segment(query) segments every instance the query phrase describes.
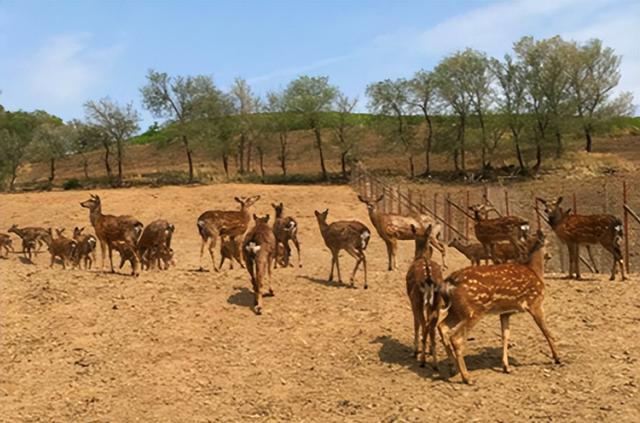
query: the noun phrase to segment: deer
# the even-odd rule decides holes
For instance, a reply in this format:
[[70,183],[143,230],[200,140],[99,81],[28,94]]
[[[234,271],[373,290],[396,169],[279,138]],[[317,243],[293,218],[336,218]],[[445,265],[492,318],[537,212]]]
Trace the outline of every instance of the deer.
[[160,264],[159,250],[163,247],[167,249],[171,249],[171,242],[175,229],[174,225],[163,219],[159,219],[152,222],[144,228],[142,234],[136,244],[141,260],[142,267],[148,269],[156,264]]
[[483,214],[496,209],[481,204],[468,207],[474,214],[474,220],[475,224],[474,229],[476,237],[480,243],[484,246],[485,251],[495,262],[494,245],[501,241],[509,241],[517,250],[523,252],[523,247],[519,244],[527,235],[530,228],[528,221],[516,216],[503,216],[495,218],[490,218],[483,216]]
[[76,241],[77,245],[74,252],[73,263],[74,261],[74,267],[78,267],[82,268],[83,263],[85,269],[91,269],[92,266],[96,259],[95,254],[97,243],[95,236],[88,234],[83,234],[84,228],[75,227],[73,233],[73,239]]
[[126,215],[118,216],[102,214],[101,200],[99,196],[91,194],[90,199],[80,203],[81,207],[89,209],[89,213],[90,221],[93,226],[101,247],[101,268],[104,268],[105,253],[108,250],[111,272],[114,273],[112,251],[115,247],[119,251],[123,249],[129,250],[133,255],[131,262],[132,268],[132,275],[137,276],[140,257],[137,251],[136,245],[144,226],[140,221],[133,217]]
[[25,258],[31,261],[32,260],[32,256],[36,251],[36,247],[40,248],[43,243],[48,245],[51,241],[51,234],[49,230],[39,227],[28,227],[20,228],[14,223],[7,232],[16,234],[22,241],[22,252]]
[[333,281],[334,269],[334,265],[337,269],[339,283],[343,283],[341,276],[339,264],[339,251],[344,250],[356,260],[355,265],[350,280],[350,287],[355,289],[355,276],[359,266],[362,262],[364,271],[364,289],[368,289],[367,274],[367,265],[365,252],[371,237],[371,232],[368,227],[359,221],[351,220],[335,221],[330,224],[327,223],[328,209],[322,212],[316,210],[315,214],[323,240],[330,251],[332,256],[331,265],[331,269],[328,281]]
[[[585,243],[588,247],[592,244],[599,244],[612,255],[613,263],[610,277],[611,281],[615,280],[617,264],[619,265],[622,281],[626,280],[620,243],[623,236],[623,225],[621,219],[609,214],[601,214],[585,215],[571,214],[570,209],[564,212],[560,205],[564,197],[560,196],[556,201],[547,201],[541,198],[536,199],[543,204],[549,225],[561,242],[567,245],[569,256],[569,279],[573,278],[580,279],[579,258],[579,245]],[[591,256],[589,247],[589,255]]]
[[[284,216],[284,206],[282,202],[278,203],[271,203],[275,211],[275,219],[273,229],[277,244],[284,246],[283,267],[288,267],[290,264],[291,248],[288,242],[292,241],[298,253],[298,266],[302,268],[302,263],[300,253],[300,245],[297,237],[298,225],[295,219],[289,216]],[[277,248],[276,253],[276,258],[274,262],[276,266],[279,262],[279,251]]]
[[[51,241],[48,246],[51,257],[50,268],[52,268],[55,262],[55,258],[58,257],[61,259],[63,269],[66,269],[68,263],[72,262],[77,243],[74,239],[70,239],[63,235],[64,229],[56,229],[57,238],[51,237]],[[49,230],[50,235],[52,235],[50,228]]]
[[480,265],[482,260],[485,260],[485,264],[488,264],[490,257],[487,253],[483,245],[479,243],[467,244],[462,243],[461,239],[455,238],[449,242],[448,246],[456,249],[457,250],[470,260],[472,266]]
[[508,357],[509,327],[509,318],[513,313],[528,312],[532,317],[546,339],[555,363],[561,363],[556,347],[546,323],[543,307],[544,293],[544,258],[545,237],[541,230],[535,234],[535,241],[521,262],[468,267],[457,271],[448,276],[442,284],[433,286],[433,289],[442,300],[437,319],[437,324],[449,356],[453,358],[464,383],[473,384],[464,361],[464,350],[465,342],[471,329],[487,314],[496,314],[500,316],[503,352],[502,357],[502,366],[505,373],[510,373]]
[[[242,248],[243,256],[248,272],[250,276],[255,296],[254,305],[254,311],[256,315],[262,315],[263,300],[263,296],[275,296],[274,292],[271,286],[271,268],[275,255],[276,242],[273,230],[269,224],[269,215],[262,217],[258,217],[255,213],[253,217],[255,223],[254,227],[247,233],[243,241]],[[265,279],[268,275],[269,280],[267,292],[263,292],[266,286]]]
[[[489,264],[489,260],[492,260],[494,264],[504,263],[510,261],[517,261],[521,259],[521,251],[508,242],[502,242],[494,244],[494,256],[495,260],[487,254],[482,244],[476,243],[464,244],[459,238],[455,238],[447,245],[456,249],[464,255],[470,260],[472,266],[480,265],[482,260],[485,260],[485,264]],[[523,242],[523,246],[524,250],[528,250],[535,241],[535,237],[527,237]],[[550,257],[547,253],[547,259]]]
[[0,249],[3,249],[5,253],[1,256],[0,257],[7,258],[10,251],[12,252],[14,251],[13,246],[13,242],[10,236],[10,235],[4,233],[0,233]]
[[397,240],[413,240],[413,234],[411,231],[411,225],[418,227],[425,227],[430,224],[432,225],[430,244],[440,252],[442,257],[442,266],[446,269],[445,258],[445,247],[439,239],[441,230],[441,226],[425,215],[405,216],[397,214],[388,213],[384,213],[379,209],[378,204],[383,200],[384,194],[372,201],[359,195],[358,200],[366,205],[370,219],[376,230],[386,245],[388,258],[388,270],[393,272],[397,267],[397,263],[396,259],[397,251]]
[[243,269],[245,267],[242,261],[242,256],[241,245],[242,243],[239,239],[239,237],[231,237],[221,236],[221,244],[220,251],[221,259],[220,263],[218,267],[221,269],[226,259],[228,259],[230,263],[230,269],[233,270],[233,263],[234,259]]
[[206,246],[208,249],[214,271],[220,271],[216,265],[214,255],[214,251],[218,238],[224,235],[231,237],[244,236],[251,220],[250,207],[260,199],[259,195],[248,197],[234,197],[234,200],[240,204],[240,210],[235,211],[215,210],[206,211],[199,216],[197,220],[197,225],[198,231],[201,237],[200,264],[199,270],[204,271],[202,264],[202,258]]
[[430,350],[432,357],[432,368],[437,371],[437,360],[435,344],[436,319],[434,313],[437,311],[433,303],[435,293],[431,287],[439,285],[444,282],[441,268],[437,263],[431,260],[432,251],[429,245],[432,230],[432,226],[428,225],[426,229],[422,230],[412,225],[411,228],[415,238],[415,251],[414,260],[406,273],[406,290],[412,308],[414,327],[414,348],[413,353],[416,358],[420,356],[419,362],[421,367],[425,367],[426,361],[426,349],[427,339],[430,338]]

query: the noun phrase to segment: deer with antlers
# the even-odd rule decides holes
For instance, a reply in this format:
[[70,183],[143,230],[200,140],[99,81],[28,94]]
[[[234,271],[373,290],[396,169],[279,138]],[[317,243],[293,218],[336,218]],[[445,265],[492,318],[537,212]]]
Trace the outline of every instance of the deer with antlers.
[[503,349],[502,362],[503,370],[508,373],[510,369],[508,359],[509,319],[512,314],[526,311],[530,314],[548,342],[554,361],[559,364],[559,357],[552,337],[547,327],[543,310],[544,288],[545,236],[538,230],[533,244],[522,263],[508,263],[493,265],[467,267],[453,273],[440,286],[436,285],[434,289],[446,305],[440,309],[437,321],[449,356],[453,357],[464,382],[470,384],[471,380],[464,361],[464,345],[470,331],[486,314],[500,314]]
[[495,244],[501,241],[509,241],[518,251],[523,252],[523,248],[521,242],[527,237],[530,227],[528,221],[519,217],[513,216],[502,216],[495,218],[487,218],[488,212],[496,208],[480,204],[468,207],[474,214],[474,229],[476,237],[483,246],[487,255],[496,263]]
[[[269,214],[263,217],[259,217],[254,214],[255,225],[247,234],[244,239],[242,248],[244,260],[251,279],[255,297],[254,310],[257,315],[262,314],[262,302],[263,296],[273,296],[274,292],[271,286],[271,269],[275,254],[276,243],[273,231],[269,224]],[[268,290],[264,293],[265,283],[265,279],[268,273]]]
[[234,197],[234,200],[240,204],[240,209],[236,211],[216,210],[207,211],[200,215],[197,221],[197,227],[202,241],[200,255],[200,270],[204,270],[202,263],[202,257],[206,247],[211,258],[213,268],[216,272],[219,270],[215,262],[214,251],[217,241],[221,236],[236,237],[244,236],[247,230],[251,217],[249,211],[251,206],[259,200],[261,196],[258,195],[250,197]]
[[579,244],[599,244],[612,255],[613,261],[610,280],[615,280],[616,268],[619,264],[622,280],[626,280],[620,243],[623,236],[623,225],[621,219],[609,214],[579,215],[570,213],[571,209],[564,211],[560,205],[563,199],[562,195],[555,201],[547,201],[541,198],[537,198],[544,206],[548,223],[562,243],[566,244],[569,252],[569,278],[580,279],[579,260]]
[[379,196],[374,202],[359,195],[358,198],[362,203],[366,204],[370,219],[376,230],[385,243],[387,249],[388,259],[388,270],[391,271],[397,268],[397,240],[414,240],[414,235],[411,230],[411,224],[418,228],[424,228],[429,225],[432,225],[430,245],[435,248],[441,253],[442,259],[442,267],[446,269],[445,260],[445,248],[443,244],[439,239],[441,229],[440,225],[432,221],[428,216],[421,214],[410,216],[405,216],[397,214],[385,213],[380,210],[378,205],[383,200],[384,196]]
[[79,204],[83,207],[89,209],[89,217],[101,246],[101,268],[104,268],[105,253],[108,250],[111,272],[114,272],[112,252],[114,248],[120,251],[127,250],[133,255],[132,264],[132,275],[137,276],[139,273],[138,268],[141,260],[136,247],[137,242],[142,232],[144,225],[134,217],[126,215],[118,216],[102,214],[101,201],[100,196],[91,194],[91,198]]
[[360,263],[363,263],[364,273],[364,289],[368,289],[367,274],[367,267],[365,251],[368,245],[371,235],[371,233],[367,226],[358,221],[353,220],[349,221],[337,221],[327,224],[328,209],[322,212],[315,210],[315,215],[325,244],[331,252],[332,257],[331,266],[331,271],[328,280],[333,282],[334,269],[334,265],[337,269],[338,277],[338,281],[343,284],[339,266],[339,252],[343,250],[356,259],[356,262],[350,280],[350,286],[355,289],[355,276]]
[[[283,246],[284,253],[282,257],[283,267],[287,267],[290,265],[291,249],[289,242],[292,241],[297,251],[298,259],[298,266],[302,268],[302,263],[300,253],[300,245],[297,237],[298,227],[297,221],[292,217],[284,215],[284,206],[282,202],[278,203],[271,203],[275,211],[275,219],[273,229],[277,244]],[[276,266],[279,264],[279,250],[277,247],[276,252],[276,258],[274,262]]]

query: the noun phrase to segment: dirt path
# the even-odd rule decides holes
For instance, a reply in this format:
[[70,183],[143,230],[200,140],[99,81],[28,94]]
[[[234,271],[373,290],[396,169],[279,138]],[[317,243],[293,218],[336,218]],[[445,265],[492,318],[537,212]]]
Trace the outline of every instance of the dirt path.
[[[105,213],[134,215],[146,223],[161,216],[176,224],[174,243],[179,266],[167,272],[145,272],[138,278],[92,271],[48,269],[48,256],[39,255],[35,265],[23,264],[16,255],[0,262],[0,422],[71,421],[96,422],[153,421],[162,422],[251,421],[519,421],[530,420],[639,422],[640,295],[636,275],[630,283],[611,283],[602,278],[580,282],[549,279],[546,304],[549,326],[557,340],[563,364],[553,366],[545,340],[527,315],[512,319],[512,375],[501,373],[498,317],[489,317],[480,323],[468,344],[467,364],[478,385],[471,387],[460,384],[459,377],[446,381],[419,367],[411,355],[412,335],[411,313],[404,289],[404,273],[414,249],[410,242],[400,245],[400,272],[386,273],[384,245],[375,234],[369,249],[370,290],[350,289],[326,281],[331,260],[318,232],[312,210],[330,208],[329,220],[356,217],[370,226],[365,209],[348,187],[282,187],[237,185],[100,191]],[[197,273],[199,242],[194,221],[203,210],[219,207],[236,208],[233,195],[262,194],[256,212],[273,214],[270,202],[284,201],[287,212],[299,218],[304,267],[281,270],[274,274],[275,297],[266,299],[264,316],[253,316],[247,271],[238,268],[217,273]],[[88,197],[87,191],[0,195],[0,229],[5,230],[13,223],[73,228],[77,225],[89,226],[88,213],[77,204]],[[466,263],[452,252],[451,268],[459,268]],[[343,258],[343,273],[352,269],[352,258]]]

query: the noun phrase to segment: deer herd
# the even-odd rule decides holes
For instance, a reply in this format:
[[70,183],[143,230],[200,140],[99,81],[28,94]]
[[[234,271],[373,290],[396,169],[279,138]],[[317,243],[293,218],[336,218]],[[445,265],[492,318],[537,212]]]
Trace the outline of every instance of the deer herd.
[[[397,241],[409,240],[415,241],[415,253],[406,275],[406,288],[414,319],[414,353],[419,359],[421,366],[425,366],[428,342],[433,368],[437,371],[436,338],[438,334],[449,358],[452,372],[457,369],[465,383],[472,383],[464,359],[464,347],[470,330],[488,313],[500,316],[503,349],[502,364],[504,372],[510,371],[508,356],[509,318],[513,313],[526,312],[530,314],[548,342],[554,362],[560,362],[552,336],[546,325],[543,307],[544,291],[545,235],[539,230],[532,234],[527,220],[513,216],[488,218],[492,208],[486,205],[473,206],[474,230],[478,243],[465,243],[455,238],[448,245],[468,258],[471,266],[457,270],[444,277],[446,248],[442,241],[442,226],[430,216],[419,214],[406,216],[384,212],[379,206],[384,197],[373,198],[357,197],[366,206],[371,223],[386,246],[389,272],[397,269]],[[156,268],[165,270],[176,264],[171,243],[175,227],[166,220],[156,220],[146,226],[133,216],[103,214],[100,196],[92,195],[79,206],[88,209],[95,235],[84,233],[86,228],[74,228],[71,239],[66,236],[63,229],[52,229],[12,226],[8,231],[21,239],[23,256],[29,260],[46,245],[50,254],[52,268],[58,258],[63,267],[91,269],[96,260],[96,246],[100,244],[102,269],[108,252],[110,270],[114,273],[113,250],[119,251],[121,269],[128,261],[135,276],[142,270]],[[203,257],[208,250],[213,270],[218,272],[226,260],[237,263],[248,271],[254,295],[254,312],[259,315],[264,310],[263,297],[274,296],[271,280],[272,270],[278,267],[292,267],[292,243],[297,252],[297,265],[302,268],[297,220],[292,216],[285,215],[284,203],[272,203],[276,217],[252,215],[251,208],[261,197],[234,197],[239,206],[239,210],[209,210],[199,215],[196,225],[201,241],[199,270],[204,270]],[[613,261],[610,280],[614,280],[619,266],[622,280],[626,280],[620,247],[623,228],[621,220],[611,215],[577,215],[561,208],[562,197],[553,201],[537,199],[544,207],[547,222],[560,241],[567,245],[569,253],[569,278],[580,278],[578,246],[599,244],[612,255]],[[331,254],[330,282],[336,269],[338,281],[342,283],[339,258],[342,249],[356,260],[348,285],[356,288],[355,277],[361,264],[364,275],[363,289],[368,287],[366,251],[372,235],[367,225],[356,220],[328,221],[329,210],[314,211],[320,233]],[[0,256],[6,258],[14,249],[10,235],[0,233]],[[435,249],[441,257],[440,263],[431,259]],[[220,248],[220,263],[215,262],[216,245]]]

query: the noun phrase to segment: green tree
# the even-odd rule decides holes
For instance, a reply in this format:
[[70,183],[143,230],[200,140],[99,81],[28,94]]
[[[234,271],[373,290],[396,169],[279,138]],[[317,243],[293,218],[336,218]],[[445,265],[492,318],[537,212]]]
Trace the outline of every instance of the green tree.
[[283,175],[287,176],[287,160],[289,156],[289,133],[293,124],[293,117],[287,108],[287,106],[284,92],[268,92],[266,96],[266,102],[263,109],[266,115],[263,123],[268,126],[268,133],[277,135],[279,147],[278,158]]
[[340,152],[340,160],[342,177],[347,179],[347,163],[352,160],[357,152],[358,140],[363,136],[362,126],[357,123],[353,118],[353,114],[358,102],[357,98],[350,98],[342,93],[338,93],[335,102],[335,111],[332,117],[331,125],[333,132],[333,142],[338,148]]
[[260,100],[252,91],[246,80],[240,78],[236,78],[231,89],[231,97],[233,100],[235,111],[239,120],[238,126],[239,134],[238,150],[239,156],[239,171],[242,175],[245,171],[245,151],[246,153],[246,171],[251,172],[252,168],[252,155],[254,138],[257,127],[257,119],[256,114],[260,109]]
[[410,83],[410,101],[422,112],[426,125],[426,129],[424,141],[425,160],[426,166],[424,176],[429,177],[431,173],[431,152],[433,147],[434,133],[435,126],[433,120],[433,115],[437,113],[438,101],[435,79],[433,72],[424,70],[417,71]]
[[289,83],[285,92],[285,100],[287,109],[302,116],[302,117],[313,131],[315,136],[315,144],[319,153],[320,163],[323,179],[328,179],[323,150],[323,143],[321,129],[323,125],[323,119],[326,112],[330,111],[333,102],[337,94],[337,89],[333,86],[329,84],[329,78],[325,76],[315,77],[305,76],[301,76]]
[[193,182],[194,178],[192,151],[189,141],[189,126],[197,117],[198,103],[208,98],[220,96],[222,94],[216,88],[211,78],[203,75],[185,77],[181,76],[171,77],[166,73],[157,72],[149,69],[147,76],[147,85],[141,88],[144,106],[156,117],[164,118],[176,123],[179,136],[184,147],[188,162],[189,182]]
[[44,161],[49,163],[49,174],[48,181],[51,185],[55,179],[56,171],[56,160],[63,158],[71,152],[71,146],[74,135],[72,127],[59,123],[46,122],[38,126],[34,132],[33,139],[28,147],[28,156],[33,161]]
[[122,185],[123,179],[123,159],[125,142],[139,130],[139,124],[140,118],[132,104],[127,104],[122,106],[108,98],[104,98],[97,101],[89,101],[84,104],[86,119],[89,124],[100,131],[102,136],[103,142],[111,142],[115,144],[116,148],[116,155],[118,171],[117,178],[117,186]]

